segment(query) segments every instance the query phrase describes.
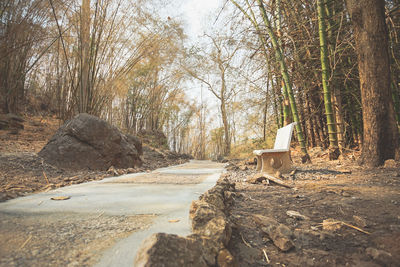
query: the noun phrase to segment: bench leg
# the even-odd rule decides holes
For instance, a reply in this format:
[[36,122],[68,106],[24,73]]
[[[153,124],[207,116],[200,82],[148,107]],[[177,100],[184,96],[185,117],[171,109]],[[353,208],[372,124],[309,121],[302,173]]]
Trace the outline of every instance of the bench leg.
[[[261,155],[262,160],[261,161],[262,163],[261,172],[264,172],[273,175],[277,172],[275,171],[280,171],[281,173],[285,173],[290,172],[292,163],[290,157],[289,151],[287,152],[265,153]],[[257,165],[257,171],[258,169],[258,163]]]
[[262,167],[262,160],[261,156],[257,155],[256,154],[257,160],[257,164],[256,169],[257,171],[261,171]]

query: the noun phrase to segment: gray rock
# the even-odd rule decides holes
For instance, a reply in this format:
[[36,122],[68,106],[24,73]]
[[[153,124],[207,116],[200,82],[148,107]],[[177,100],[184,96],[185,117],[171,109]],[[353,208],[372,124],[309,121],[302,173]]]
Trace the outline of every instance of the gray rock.
[[217,185],[206,192],[202,195],[201,195],[199,199],[208,203],[211,205],[215,206],[218,209],[222,211],[225,209],[224,199],[223,190],[222,188],[218,188],[219,186]]
[[201,241],[199,239],[191,238],[186,238],[171,234],[157,233],[148,238],[142,243],[141,247],[136,255],[134,266],[147,267],[153,266],[176,267],[186,266],[201,267],[209,266],[203,256],[203,249]]
[[93,170],[108,170],[112,165],[116,168],[129,168],[141,165],[142,161],[140,157],[141,145],[132,137],[128,137],[123,134],[115,127],[110,125],[105,121],[91,115],[82,113],[77,116],[60,127],[56,133],[38,154],[48,163],[63,169],[78,170],[82,170],[86,169]]
[[280,250],[284,251],[288,251],[294,247],[294,243],[290,237],[292,236],[292,231],[286,226],[282,224],[280,224],[273,232],[269,234],[274,243]]
[[308,220],[309,218],[307,216],[303,215],[296,211],[288,210],[286,213],[288,216],[296,219],[303,220]]
[[126,136],[129,142],[130,143],[134,145],[139,155],[143,155],[143,148],[142,143],[139,138],[130,134],[126,134]]
[[196,208],[193,212],[192,221],[192,230],[194,234],[211,238],[217,242],[220,242],[225,245],[228,245],[231,237],[232,231],[231,227],[224,213],[208,203],[200,200],[197,204]]
[[294,244],[291,238],[293,234],[291,230],[286,225],[278,223],[277,221],[271,218],[260,215],[254,215],[253,217],[256,223],[261,226],[261,230],[269,236],[273,242],[275,246],[277,246],[280,250],[284,251],[288,251],[294,247]]

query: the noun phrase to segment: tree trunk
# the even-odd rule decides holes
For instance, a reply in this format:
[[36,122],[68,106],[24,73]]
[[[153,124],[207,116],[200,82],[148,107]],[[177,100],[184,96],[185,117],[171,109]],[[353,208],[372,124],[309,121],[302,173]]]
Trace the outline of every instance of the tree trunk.
[[356,114],[356,110],[354,107],[354,105],[351,100],[351,95],[350,91],[351,91],[348,85],[345,85],[346,92],[347,96],[346,98],[348,109],[349,115],[350,127],[352,135],[351,137],[355,146],[360,146],[360,136],[359,129],[358,125],[359,125]]
[[221,98],[221,104],[220,109],[221,107],[221,113],[224,129],[224,147],[224,156],[228,156],[230,153],[231,140],[230,138],[229,123],[227,118],[226,105],[224,99],[225,98]]
[[263,141],[266,141],[266,136],[267,120],[268,104],[268,93],[266,93],[265,101],[263,111]]
[[400,102],[399,93],[394,82],[392,84],[392,97],[394,104],[395,114],[396,120],[398,124],[399,127],[400,125]]
[[355,39],[361,90],[361,95],[363,114],[363,141],[362,152],[360,163],[371,167],[382,165],[386,159],[398,157],[399,141],[399,135],[396,123],[390,85],[390,68],[388,48],[388,34],[387,27],[385,23],[385,1],[381,0],[347,0],[347,7],[351,16],[354,32]]
[[333,111],[336,121],[336,128],[338,144],[341,154],[345,146],[344,133],[344,124],[342,102],[341,91],[338,78],[336,74],[338,72],[336,69],[337,67],[335,63],[336,43],[337,42],[336,37],[338,30],[334,31],[335,25],[339,25],[341,21],[337,17],[338,12],[343,12],[343,3],[325,0],[321,0],[325,3],[326,16],[328,40],[329,55],[331,59],[331,73],[332,79],[330,85],[332,104]]
[[89,83],[89,59],[90,27],[90,0],[82,0],[81,13],[81,62],[80,98],[79,101],[79,113],[85,112],[86,114],[88,111]]
[[304,134],[305,142],[307,146],[308,148],[309,146],[309,137],[307,133],[307,129],[306,124],[307,126],[306,117],[306,113],[304,101],[304,95],[303,88],[299,88],[298,99],[299,109],[299,113],[300,121],[305,122],[303,123],[302,124],[302,130]]
[[290,104],[288,91],[286,86],[283,80],[282,81],[282,90],[283,94],[282,101],[283,117],[283,126],[290,124],[291,120],[290,115]]
[[[283,126],[290,124],[291,120],[290,115],[290,108],[289,95],[288,93],[289,91],[286,84],[282,78],[281,83],[282,83],[283,99],[283,115],[284,119],[283,122]],[[276,31],[278,46],[281,55],[285,54],[284,53],[282,46],[281,33],[281,19],[280,4],[280,0],[276,0],[275,5],[276,3],[276,16],[275,20],[276,24]]]
[[308,93],[306,93],[305,98],[305,103],[306,111],[308,119],[307,118],[306,122],[308,133],[308,138],[309,136],[308,143],[309,147],[315,147],[316,145],[316,134],[314,134],[315,127],[314,126],[312,117],[314,116],[311,111],[308,97]]

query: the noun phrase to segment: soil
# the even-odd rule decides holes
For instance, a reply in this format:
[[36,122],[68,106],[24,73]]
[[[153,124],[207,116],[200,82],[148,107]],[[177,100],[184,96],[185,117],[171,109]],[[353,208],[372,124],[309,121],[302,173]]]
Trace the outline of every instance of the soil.
[[[400,266],[400,169],[397,162],[389,160],[384,167],[369,169],[358,166],[355,160],[360,152],[354,151],[346,154],[341,160],[329,161],[327,153],[321,150],[311,152],[312,164],[305,165],[300,163],[300,151],[293,151],[292,156],[296,171],[294,175],[284,175],[281,179],[295,188],[286,188],[276,184],[251,184],[246,181],[256,173],[255,166],[242,163],[231,164],[228,178],[236,183],[237,195],[231,213],[230,218],[234,225],[232,239],[228,248],[238,261],[238,266]],[[257,214],[272,218],[290,228],[292,232],[291,237],[295,247],[287,252],[280,251],[253,218]],[[303,219],[289,217],[286,211],[296,211],[307,217]],[[329,218],[339,223],[333,225],[321,224]]]
[[142,167],[104,171],[70,171],[62,170],[46,163],[37,154],[54,134],[61,125],[61,121],[54,117],[29,116],[25,116],[23,124],[24,128],[20,129],[0,130],[0,201],[3,201],[36,192],[45,191],[73,184],[77,184],[90,181],[104,179],[105,177],[116,176],[129,173],[144,172],[167,166],[180,164],[188,161],[188,157],[177,154],[161,149],[154,148],[144,144],[142,158],[144,162]]

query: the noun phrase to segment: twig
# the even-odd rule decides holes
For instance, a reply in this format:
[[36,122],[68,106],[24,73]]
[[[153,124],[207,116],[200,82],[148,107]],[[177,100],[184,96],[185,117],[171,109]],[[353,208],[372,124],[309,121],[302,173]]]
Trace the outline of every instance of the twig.
[[44,179],[45,177],[47,184],[50,184],[48,179],[47,176],[43,170]]
[[341,222],[342,224],[357,230],[361,232],[366,234],[370,234],[370,233],[362,229],[357,227],[350,224],[344,223],[346,222]]
[[20,250],[24,248],[27,243],[32,239],[32,235],[30,235],[27,239],[21,246],[19,249],[20,249]]
[[320,223],[320,226],[326,225],[330,225],[339,224],[344,225],[359,231],[366,234],[370,234],[370,233],[360,228],[350,224],[346,223],[342,221],[331,221],[333,222],[328,222]]
[[270,261],[270,260],[264,248],[263,251],[267,264],[268,263],[269,265]]
[[96,217],[99,218],[106,212],[104,210]]
[[11,186],[12,182],[10,182],[5,186],[5,190],[9,189],[9,186]]
[[287,184],[283,181],[282,180],[267,174],[263,173],[262,175],[269,180],[277,184],[287,188],[293,188],[293,186]]
[[26,188],[26,186],[18,185],[20,186],[14,185],[11,186],[5,189],[8,190],[18,190]]
[[243,236],[242,233],[240,234],[243,241],[245,245],[251,248],[253,247],[247,242],[246,241]]

